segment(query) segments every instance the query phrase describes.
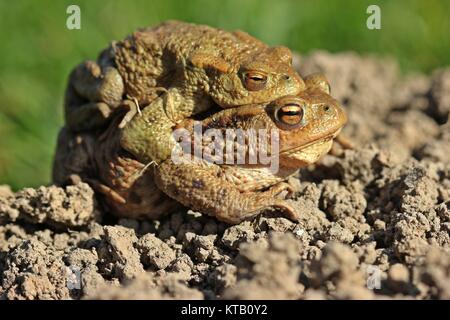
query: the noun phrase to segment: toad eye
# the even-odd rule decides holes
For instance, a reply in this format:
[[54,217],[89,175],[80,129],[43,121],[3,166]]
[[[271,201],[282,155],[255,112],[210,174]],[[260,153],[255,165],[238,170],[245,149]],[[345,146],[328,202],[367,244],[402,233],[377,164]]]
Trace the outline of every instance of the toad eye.
[[295,103],[291,103],[282,106],[275,110],[275,119],[278,125],[283,129],[293,129],[303,124],[304,110],[303,106],[299,104]]
[[253,72],[246,72],[244,75],[244,84],[246,88],[250,91],[256,91],[264,89],[266,87],[267,79],[267,75],[264,74],[260,72],[256,72],[252,71]]

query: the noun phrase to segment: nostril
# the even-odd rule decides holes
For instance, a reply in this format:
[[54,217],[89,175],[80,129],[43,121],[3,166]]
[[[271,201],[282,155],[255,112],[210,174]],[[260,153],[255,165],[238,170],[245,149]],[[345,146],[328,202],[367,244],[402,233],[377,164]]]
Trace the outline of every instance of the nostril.
[[327,112],[328,112],[332,109],[331,108],[329,105],[325,105],[324,107],[324,111]]
[[283,80],[288,81],[292,78],[288,75],[284,75],[283,78]]

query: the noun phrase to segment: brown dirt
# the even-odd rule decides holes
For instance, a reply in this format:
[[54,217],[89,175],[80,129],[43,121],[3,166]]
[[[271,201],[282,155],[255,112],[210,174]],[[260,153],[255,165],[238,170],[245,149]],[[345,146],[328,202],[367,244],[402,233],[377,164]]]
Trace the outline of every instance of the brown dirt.
[[302,221],[295,223],[271,213],[231,227],[196,212],[183,210],[159,221],[115,220],[97,209],[93,191],[84,183],[63,188],[53,186],[22,190],[14,194],[7,186],[0,187],[0,299],[123,299],[209,299],[226,298],[249,299],[369,299],[385,298],[404,299],[450,299],[450,127],[446,122],[450,109],[450,69],[437,70],[431,76],[419,75],[400,77],[395,62],[345,53],[332,55],[325,52],[318,52],[295,61],[302,75],[317,71],[323,71],[331,81],[332,94],[346,106],[350,120],[344,132],[355,145],[355,149],[342,151],[342,157],[327,156],[317,167],[303,170],[292,182],[300,184],[300,190],[292,202],[304,216]]

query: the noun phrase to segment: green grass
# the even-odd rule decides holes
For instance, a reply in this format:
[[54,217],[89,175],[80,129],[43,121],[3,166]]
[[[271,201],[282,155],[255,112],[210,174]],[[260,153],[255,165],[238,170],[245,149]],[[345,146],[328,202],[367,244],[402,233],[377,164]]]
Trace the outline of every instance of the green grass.
[[[198,23],[202,23],[230,30],[242,29],[272,45],[283,44],[303,53],[319,48],[334,52],[352,50],[362,53],[374,53],[396,57],[404,72],[421,71],[428,72],[437,67],[450,64],[450,46],[448,36],[450,28],[450,5],[448,1],[369,1],[361,0],[347,1],[241,0],[137,1],[124,0],[112,1],[44,1],[24,0],[12,1],[0,0],[0,143],[0,184],[7,183],[16,189],[26,186],[35,186],[50,182],[50,171],[57,132],[62,123],[62,100],[67,76],[73,66],[85,59],[91,59],[113,39],[120,39],[137,27],[153,25],[168,19],[177,19]],[[366,9],[369,4],[378,4],[382,11],[382,30],[371,31],[366,28]],[[82,30],[66,30],[66,9],[69,4],[78,4],[81,8]]]

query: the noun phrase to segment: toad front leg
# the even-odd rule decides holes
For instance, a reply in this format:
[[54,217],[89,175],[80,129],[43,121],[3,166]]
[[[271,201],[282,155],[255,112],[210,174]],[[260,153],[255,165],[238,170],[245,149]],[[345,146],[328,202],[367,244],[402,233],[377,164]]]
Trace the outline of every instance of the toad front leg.
[[[121,142],[121,146],[136,157],[140,162],[147,163],[153,162],[160,163],[170,157],[175,143],[173,136],[173,130],[179,122],[188,117],[205,109],[207,105],[207,101],[194,102],[184,98],[177,89],[171,88],[145,106],[142,111],[137,112],[131,117],[126,116],[120,125],[122,131]],[[138,110],[140,106],[135,106]]]
[[276,208],[281,210],[290,218],[294,220],[299,220],[298,214],[285,200],[277,198],[280,193],[291,188],[287,183],[281,182],[275,185],[266,191],[255,191],[241,192],[237,186],[221,177],[221,167],[203,162],[180,164],[174,164],[170,159],[155,168],[155,182],[158,188],[174,199],[186,206],[193,209],[215,217],[220,220],[232,224],[236,224],[246,219],[252,218],[265,210],[269,208]]
[[140,112],[136,114],[129,120],[124,123],[121,134],[120,143],[123,148],[135,156],[140,162],[145,163],[155,162],[159,163],[170,157],[174,143],[172,135],[173,128],[175,124],[167,115],[165,110],[166,98],[163,96],[154,100]]

